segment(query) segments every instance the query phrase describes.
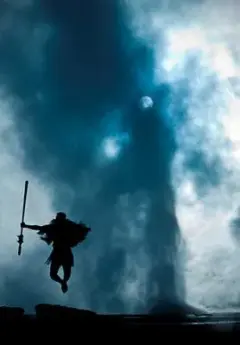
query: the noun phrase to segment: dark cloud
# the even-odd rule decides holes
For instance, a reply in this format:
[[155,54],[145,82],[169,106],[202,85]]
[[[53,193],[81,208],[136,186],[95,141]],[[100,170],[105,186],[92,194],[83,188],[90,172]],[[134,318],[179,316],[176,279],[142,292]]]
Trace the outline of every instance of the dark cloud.
[[[25,41],[30,40],[29,33],[32,29],[47,27],[51,32],[50,37],[40,46],[44,59],[38,69],[34,64],[28,64],[32,51],[23,50],[23,41],[16,37],[14,27],[6,33],[0,43],[1,52],[0,74],[6,86],[20,101],[19,111],[15,115],[15,120],[19,130],[21,142],[25,153],[24,166],[40,179],[42,183],[51,187],[54,193],[54,205],[56,209],[68,209],[69,215],[77,219],[81,217],[92,225],[93,233],[82,247],[76,250],[76,266],[73,279],[74,284],[68,303],[78,305],[82,303],[98,311],[121,312],[128,309],[119,293],[119,289],[124,271],[128,243],[122,244],[121,248],[116,249],[112,232],[118,221],[118,215],[121,209],[116,206],[121,195],[133,195],[142,190],[150,200],[148,220],[141,245],[146,247],[150,262],[145,311],[162,295],[168,300],[184,296],[184,282],[178,273],[178,246],[180,239],[180,232],[175,215],[173,191],[170,182],[171,177],[170,166],[175,150],[175,142],[166,120],[167,111],[166,104],[169,99],[171,89],[166,85],[156,88],[153,83],[153,60],[152,51],[132,35],[128,27],[124,11],[119,2],[110,0],[100,1],[95,0],[66,2],[59,0],[49,0],[18,13],[19,22]],[[96,151],[104,134],[103,128],[107,117],[109,122],[116,120],[114,113],[116,109],[124,114],[121,119],[122,127],[130,135],[130,142],[117,160],[105,165],[96,164]],[[21,272],[10,278],[11,289],[7,289],[4,295],[6,301],[28,305],[39,301],[39,294],[44,299],[48,292],[38,289],[38,280],[46,278],[40,273],[37,278],[30,269],[29,274],[29,282],[24,290],[17,290],[23,274],[28,269],[23,267]],[[150,92],[156,104],[153,109],[143,113],[138,106],[139,97]],[[89,203],[83,195],[84,184],[83,173],[88,176],[93,190],[89,190],[94,196]],[[36,248],[35,256],[41,255]],[[137,306],[136,311],[141,309]]]

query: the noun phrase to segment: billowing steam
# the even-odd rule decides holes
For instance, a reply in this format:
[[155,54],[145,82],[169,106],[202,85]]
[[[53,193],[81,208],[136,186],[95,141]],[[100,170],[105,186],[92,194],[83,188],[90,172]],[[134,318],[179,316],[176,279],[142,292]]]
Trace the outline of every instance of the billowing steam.
[[[238,308],[240,303],[239,294],[239,249],[238,234],[239,222],[235,221],[233,225],[231,220],[239,206],[240,186],[239,182],[240,134],[239,108],[240,102],[239,96],[240,74],[239,64],[240,52],[238,46],[239,39],[238,20],[237,16],[239,5],[238,1],[222,2],[202,1],[191,2],[185,1],[178,5],[173,1],[166,1],[159,5],[153,0],[132,5],[133,25],[136,35],[151,45],[155,53],[155,84],[167,82],[171,85],[172,97],[167,116],[175,131],[178,148],[172,167],[172,182],[176,196],[178,220],[188,248],[185,276],[186,282],[187,299],[191,302],[214,309]],[[233,227],[234,231],[229,230]]]
[[46,223],[55,211],[64,209],[73,219],[87,221],[94,230],[88,240],[76,252],[76,265],[68,295],[63,297],[47,276],[47,268],[43,265],[48,249],[41,247],[32,234],[26,234],[25,255],[18,261],[14,244],[15,230],[2,232],[1,248],[2,262],[1,304],[19,304],[30,310],[37,303],[59,303],[106,312],[144,312],[157,303],[182,300],[214,309],[237,307],[239,302],[240,278],[238,267],[239,246],[230,229],[238,208],[240,191],[238,162],[240,154],[239,132],[239,67],[237,2],[184,1],[179,5],[172,1],[126,1],[120,5],[115,1],[93,1],[65,3],[57,0],[37,1],[22,1],[12,0],[0,4],[0,83],[4,91],[1,95],[1,124],[2,142],[1,179],[2,197],[1,222],[2,228],[12,229],[18,227],[23,183],[25,178],[31,179],[27,222]]

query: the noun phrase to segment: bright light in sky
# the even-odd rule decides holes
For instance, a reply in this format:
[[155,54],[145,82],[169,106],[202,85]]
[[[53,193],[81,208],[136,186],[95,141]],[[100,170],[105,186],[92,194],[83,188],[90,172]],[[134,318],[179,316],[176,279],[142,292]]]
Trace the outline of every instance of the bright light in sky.
[[105,138],[104,145],[104,149],[105,155],[109,158],[114,158],[118,155],[120,151],[120,147],[116,137],[110,137],[106,139]]
[[109,159],[114,159],[118,157],[122,149],[128,144],[130,140],[129,135],[127,132],[119,132],[121,133],[117,133],[110,135],[105,136],[102,143],[100,156],[102,156],[102,154]]
[[140,104],[142,109],[147,109],[152,107],[153,105],[153,101],[151,97],[147,96],[143,96],[140,100]]

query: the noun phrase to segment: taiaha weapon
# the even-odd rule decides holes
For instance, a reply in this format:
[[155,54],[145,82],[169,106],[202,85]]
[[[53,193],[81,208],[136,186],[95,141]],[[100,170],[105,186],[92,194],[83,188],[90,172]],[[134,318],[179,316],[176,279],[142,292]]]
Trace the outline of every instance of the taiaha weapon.
[[[24,221],[25,211],[26,207],[26,203],[28,188],[28,181],[25,181],[24,195],[23,200],[22,218],[21,223],[25,222]],[[18,255],[21,255],[23,240],[23,228],[21,225],[20,234],[18,237],[18,241],[19,245],[18,250]]]

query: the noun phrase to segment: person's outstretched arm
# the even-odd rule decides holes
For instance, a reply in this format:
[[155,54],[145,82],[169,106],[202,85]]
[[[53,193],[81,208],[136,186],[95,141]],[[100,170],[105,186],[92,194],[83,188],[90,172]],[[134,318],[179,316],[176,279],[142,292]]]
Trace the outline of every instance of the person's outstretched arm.
[[35,225],[28,225],[24,223],[22,223],[20,224],[22,228],[24,228],[32,230],[38,231],[42,230],[43,226]]

